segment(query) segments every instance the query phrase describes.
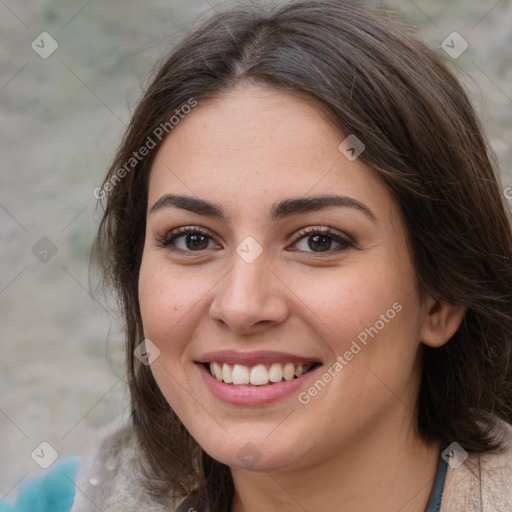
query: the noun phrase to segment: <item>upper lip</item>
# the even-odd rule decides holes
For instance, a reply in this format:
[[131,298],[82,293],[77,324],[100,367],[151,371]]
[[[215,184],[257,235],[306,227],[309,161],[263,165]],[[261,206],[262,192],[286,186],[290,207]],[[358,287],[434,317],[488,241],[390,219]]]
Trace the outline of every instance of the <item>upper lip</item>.
[[253,366],[261,363],[265,364],[280,363],[287,363],[289,362],[298,364],[302,363],[321,362],[315,357],[307,357],[282,352],[268,351],[243,352],[231,350],[222,350],[209,352],[204,354],[194,361],[197,363],[202,363],[219,362],[231,364],[240,364],[248,366]]

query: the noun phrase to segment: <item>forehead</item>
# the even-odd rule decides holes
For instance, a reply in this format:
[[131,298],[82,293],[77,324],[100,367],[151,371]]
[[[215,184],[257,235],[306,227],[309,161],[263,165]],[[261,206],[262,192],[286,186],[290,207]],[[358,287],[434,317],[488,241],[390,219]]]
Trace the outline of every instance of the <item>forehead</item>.
[[149,185],[149,203],[150,207],[163,193],[184,193],[217,199],[226,205],[226,211],[233,207],[252,209],[257,205],[269,204],[287,196],[334,193],[355,196],[363,202],[371,202],[377,210],[383,211],[389,208],[390,194],[371,168],[358,159],[351,161],[339,150],[339,145],[347,137],[332,122],[327,114],[314,100],[280,90],[245,84],[199,104],[175,127],[162,145],[153,164]]

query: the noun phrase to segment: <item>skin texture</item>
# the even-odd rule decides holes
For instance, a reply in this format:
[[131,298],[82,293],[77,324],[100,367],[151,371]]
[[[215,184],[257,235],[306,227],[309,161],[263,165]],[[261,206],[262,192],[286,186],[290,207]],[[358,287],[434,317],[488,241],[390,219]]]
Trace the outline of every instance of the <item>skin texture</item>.
[[[436,347],[446,342],[458,328],[464,310],[420,296],[399,208],[375,172],[359,159],[350,162],[337,148],[345,136],[331,124],[321,108],[309,99],[266,87],[244,84],[200,104],[175,127],[158,152],[150,175],[146,237],[140,272],[139,295],[145,334],[161,351],[151,368],[159,387],[190,433],[211,456],[231,467],[235,485],[233,512],[284,510],[423,512],[432,488],[441,448],[438,444],[425,445],[414,431],[414,409],[420,374],[418,351],[421,342]],[[273,350],[320,359],[326,371],[363,331],[374,324],[397,302],[402,308],[307,405],[300,404],[295,393],[273,404],[255,407],[227,405],[212,396],[193,361],[208,351],[227,349],[242,351]],[[375,220],[355,208],[337,207],[271,220],[271,205],[285,198],[336,194],[349,196],[370,208]],[[151,208],[162,195],[173,193],[202,198],[223,206],[225,219],[217,219],[174,207],[163,208],[151,214]],[[174,242],[183,252],[175,252],[159,243],[174,229],[184,226],[199,226],[208,236],[200,250],[186,244],[185,235]],[[323,241],[328,251],[311,244],[312,234],[297,236],[306,227],[328,227],[353,242],[351,247]],[[263,253],[250,265],[236,253],[236,247],[249,235],[261,245]],[[253,468],[246,467],[237,454],[248,443],[252,443],[261,457]]]

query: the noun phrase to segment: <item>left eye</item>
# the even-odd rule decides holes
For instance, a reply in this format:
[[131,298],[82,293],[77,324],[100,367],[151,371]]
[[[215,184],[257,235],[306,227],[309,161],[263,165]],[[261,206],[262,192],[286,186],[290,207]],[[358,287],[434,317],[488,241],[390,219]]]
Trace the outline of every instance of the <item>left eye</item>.
[[324,230],[315,228],[314,230],[304,231],[302,232],[302,236],[300,236],[295,240],[294,244],[298,246],[302,244],[302,248],[297,249],[305,252],[309,252],[308,249],[315,253],[330,252],[333,243],[338,244],[338,250],[342,250],[353,246],[349,241],[330,229]]

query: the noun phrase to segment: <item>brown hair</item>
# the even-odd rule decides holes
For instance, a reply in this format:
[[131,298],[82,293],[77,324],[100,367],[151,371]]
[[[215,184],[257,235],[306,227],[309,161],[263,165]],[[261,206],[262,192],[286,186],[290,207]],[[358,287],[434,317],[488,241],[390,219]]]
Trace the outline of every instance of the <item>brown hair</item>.
[[[257,83],[307,95],[319,101],[343,133],[356,135],[367,146],[360,158],[372,167],[392,192],[403,213],[421,291],[441,300],[467,307],[462,324],[454,336],[441,348],[423,347],[422,377],[417,404],[417,429],[424,440],[439,440],[444,447],[455,440],[470,453],[499,449],[500,441],[492,430],[498,417],[512,423],[512,239],[508,211],[486,141],[466,94],[440,56],[379,13],[357,3],[333,0],[286,3],[269,8],[239,7],[214,16],[183,41],[162,64],[137,107],[104,184],[111,183],[117,172],[162,124],[192,98],[199,103],[244,81]],[[161,142],[154,137],[157,146],[109,189],[95,247],[105,281],[117,290],[126,323],[126,343],[133,426],[144,455],[144,471],[151,489],[160,500],[186,496],[197,488],[191,507],[208,500],[212,511],[229,511],[234,486],[229,468],[208,456],[190,435],[160,392],[149,368],[134,358],[134,348],[144,339],[138,299],[138,276],[144,243],[149,173]]]

